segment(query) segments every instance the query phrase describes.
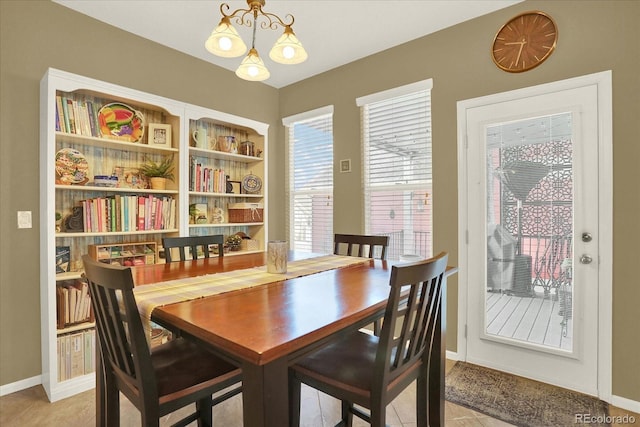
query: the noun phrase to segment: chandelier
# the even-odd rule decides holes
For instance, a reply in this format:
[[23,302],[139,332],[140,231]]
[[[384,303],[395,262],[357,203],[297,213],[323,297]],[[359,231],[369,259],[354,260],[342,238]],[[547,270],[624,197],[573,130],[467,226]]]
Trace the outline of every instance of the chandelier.
[[222,19],[206,41],[205,46],[208,51],[218,56],[227,58],[238,57],[242,55],[247,51],[247,47],[231,23],[232,18],[236,18],[236,24],[253,28],[251,48],[236,71],[236,75],[243,79],[251,81],[264,81],[271,75],[259,55],[255,47],[256,30],[259,17],[261,21],[260,25],[262,29],[276,29],[280,26],[285,29],[283,33],[271,49],[269,56],[273,61],[284,64],[297,64],[306,60],[308,56],[302,45],[291,29],[295,18],[289,14],[285,17],[290,21],[286,22],[277,15],[263,11],[265,0],[247,0],[248,9],[238,9],[231,13],[227,13],[230,8],[228,4],[223,3],[220,8]]

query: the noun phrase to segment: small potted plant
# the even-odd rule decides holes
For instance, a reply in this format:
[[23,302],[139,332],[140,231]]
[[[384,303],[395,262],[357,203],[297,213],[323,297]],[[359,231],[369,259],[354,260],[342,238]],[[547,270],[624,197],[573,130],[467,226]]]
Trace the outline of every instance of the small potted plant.
[[164,190],[166,187],[166,180],[168,179],[174,181],[174,173],[175,166],[173,162],[174,158],[173,155],[164,158],[159,162],[154,161],[153,159],[147,158],[145,162],[140,167],[140,172],[145,176],[149,178],[150,184],[152,189]]
[[228,246],[231,251],[236,251],[240,250],[242,239],[241,237],[236,234],[232,235],[227,236],[225,243],[227,247]]

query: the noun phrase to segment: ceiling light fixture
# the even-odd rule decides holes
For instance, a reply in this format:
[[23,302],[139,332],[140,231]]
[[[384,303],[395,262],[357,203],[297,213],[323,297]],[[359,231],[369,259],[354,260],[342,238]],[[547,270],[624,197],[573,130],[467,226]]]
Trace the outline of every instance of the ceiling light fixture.
[[259,18],[265,18],[259,25],[264,29],[276,29],[280,26],[284,28],[284,32],[276,42],[268,55],[273,61],[284,64],[297,64],[306,60],[308,56],[302,45],[295,35],[292,29],[294,17],[288,13],[287,18],[290,22],[285,22],[277,15],[263,11],[265,0],[247,0],[248,9],[238,9],[231,13],[227,13],[230,8],[228,4],[224,3],[220,6],[220,11],[223,17],[204,45],[208,51],[220,57],[237,57],[246,53],[247,47],[231,23],[231,18],[236,18],[237,24],[253,28],[251,49],[236,71],[236,75],[244,80],[257,81],[266,80],[270,75],[255,47],[256,29]]

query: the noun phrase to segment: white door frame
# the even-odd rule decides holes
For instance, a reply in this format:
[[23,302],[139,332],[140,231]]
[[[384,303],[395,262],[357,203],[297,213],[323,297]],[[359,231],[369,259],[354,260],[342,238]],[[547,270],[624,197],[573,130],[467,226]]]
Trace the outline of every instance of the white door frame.
[[457,356],[457,360],[466,360],[467,352],[466,326],[467,322],[467,296],[470,277],[468,273],[469,253],[468,235],[467,170],[467,109],[533,96],[542,92],[553,92],[591,85],[597,85],[598,101],[598,142],[599,194],[598,199],[600,240],[599,279],[598,366],[598,398],[610,402],[612,394],[611,386],[612,370],[612,271],[613,258],[612,243],[613,204],[612,151],[612,71],[603,72],[515,90],[457,102],[458,196],[458,245],[459,251]]

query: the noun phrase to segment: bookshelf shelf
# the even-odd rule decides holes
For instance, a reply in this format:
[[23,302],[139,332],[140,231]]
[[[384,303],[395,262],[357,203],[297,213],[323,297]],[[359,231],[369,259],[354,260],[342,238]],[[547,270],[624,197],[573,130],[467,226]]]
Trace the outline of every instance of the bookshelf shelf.
[[253,198],[260,199],[264,198],[264,196],[260,194],[246,194],[226,193],[204,192],[200,192],[190,191],[189,194],[191,196],[212,197],[233,198],[244,198],[249,199]]
[[169,154],[179,152],[179,148],[168,148],[153,146],[146,144],[126,142],[99,137],[95,137],[83,135],[79,135],[63,132],[56,131],[55,134],[57,140],[61,142],[70,143],[76,145],[96,147],[106,148],[128,152],[145,153],[150,153],[165,152]]
[[[49,68],[40,83],[40,232],[42,383],[48,398],[53,402],[87,390],[95,386],[95,374],[89,359],[84,359],[84,371],[61,364],[60,348],[78,348],[78,341],[71,345],[68,340],[83,340],[84,345],[91,345],[95,325],[76,316],[77,323],[58,318],[57,307],[65,305],[60,298],[60,288],[80,287],[83,280],[81,258],[92,246],[105,247],[155,243],[155,262],[162,262],[158,254],[162,237],[213,234],[229,235],[241,231],[253,238],[251,250],[228,252],[229,256],[265,251],[267,238],[267,203],[268,125],[248,119]],[[261,194],[190,191],[190,169],[193,159],[211,169],[224,170],[229,180],[238,182],[250,173],[262,181]],[[111,102],[125,104],[144,116],[144,126],[136,128],[143,134],[132,142],[101,136],[98,117],[90,113]],[[146,188],[145,179],[139,175],[139,166],[148,159],[158,162],[168,156],[173,157],[175,181],[168,181],[165,191]],[[192,134],[197,128],[207,129],[210,138],[235,137],[237,142],[247,142],[244,146],[251,155],[197,148]],[[262,222],[242,223],[228,223],[227,204],[242,202],[258,203],[264,206]],[[151,207],[151,227],[127,219],[134,201],[124,202],[128,196],[152,203],[158,199],[155,212]],[[224,211],[223,224],[190,224],[190,204],[202,204],[212,211]],[[149,141],[148,124],[169,124],[171,138]],[[119,187],[104,187],[92,185],[97,175],[118,176]],[[74,170],[56,160],[57,154],[75,152],[74,161],[86,162]],[[80,127],[70,128],[69,109],[75,102],[81,119]],[[159,206],[169,201],[169,221],[158,226],[165,214],[156,217]],[[96,221],[91,203],[100,202],[101,216]],[[67,109],[60,105],[62,98],[66,100]],[[61,259],[66,271],[59,272]],[[76,172],[81,172],[82,179],[77,179]],[[124,204],[130,209],[125,213]]]
[[180,192],[177,190],[166,190],[142,189],[129,188],[111,187],[104,187],[85,185],[64,185],[56,184],[55,188],[56,190],[75,191],[87,191],[107,193],[124,193],[147,194],[159,194],[176,195]]

